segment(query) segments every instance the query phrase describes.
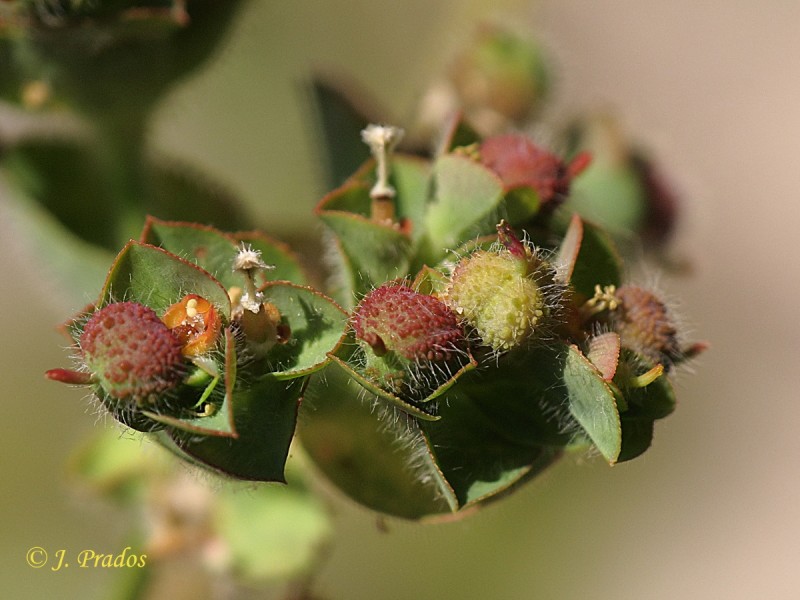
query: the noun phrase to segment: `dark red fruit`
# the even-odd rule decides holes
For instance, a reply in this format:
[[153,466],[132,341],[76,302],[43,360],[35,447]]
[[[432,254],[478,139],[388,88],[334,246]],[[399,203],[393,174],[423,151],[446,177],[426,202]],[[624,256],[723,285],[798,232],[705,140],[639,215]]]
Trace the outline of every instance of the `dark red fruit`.
[[419,293],[404,284],[386,284],[370,292],[356,308],[351,320],[357,338],[368,344],[379,357],[390,350],[409,360],[447,360],[453,351],[464,344],[464,334],[453,311],[435,297]]
[[518,134],[509,134],[489,137],[480,144],[480,161],[499,176],[506,188],[530,187],[536,191],[542,204],[562,200],[568,193],[572,177],[581,170],[582,164],[578,164],[573,168],[551,153],[535,144],[528,137]]
[[148,400],[174,387],[180,380],[183,374],[182,343],[161,320],[153,310],[141,304],[130,302],[122,302],[108,305],[94,313],[87,322],[79,339],[80,349],[84,360],[94,378],[108,396],[118,399],[132,398],[138,401]]

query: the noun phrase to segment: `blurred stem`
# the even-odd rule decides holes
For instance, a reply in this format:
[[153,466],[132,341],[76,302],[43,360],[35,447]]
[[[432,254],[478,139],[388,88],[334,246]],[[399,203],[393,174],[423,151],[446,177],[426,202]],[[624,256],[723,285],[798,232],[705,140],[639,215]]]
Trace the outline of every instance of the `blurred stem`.
[[149,187],[144,158],[145,130],[146,114],[126,113],[122,114],[114,113],[102,115],[95,115],[93,119],[98,133],[98,157],[102,170],[109,196],[107,202],[114,202],[116,219],[114,224],[117,240],[120,246],[137,237],[144,220],[146,199],[149,193]]

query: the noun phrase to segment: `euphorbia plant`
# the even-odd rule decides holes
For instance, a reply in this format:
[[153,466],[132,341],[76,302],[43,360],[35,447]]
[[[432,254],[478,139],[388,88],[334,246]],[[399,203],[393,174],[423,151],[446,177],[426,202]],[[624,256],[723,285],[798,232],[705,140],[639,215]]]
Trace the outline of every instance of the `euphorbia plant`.
[[[192,0],[98,2],[17,0],[0,7],[0,96],[33,112],[70,110],[83,118],[81,127],[54,137],[35,134],[1,142],[0,173],[34,207],[26,231],[40,241],[64,290],[77,287],[111,262],[98,298],[65,325],[77,367],[48,371],[50,379],[89,388],[103,412],[170,451],[182,461],[240,481],[291,482],[285,499],[270,495],[281,487],[263,485],[251,496],[233,494],[231,484],[208,500],[201,538],[222,541],[232,557],[230,571],[258,578],[295,576],[305,569],[328,532],[325,514],[298,478],[308,461],[284,477],[291,444],[343,493],[381,513],[417,520],[462,515],[535,476],[568,452],[595,453],[611,464],[633,459],[649,447],[655,421],[673,412],[675,399],[670,377],[676,366],[703,348],[686,344],[671,312],[657,294],[628,281],[616,243],[628,228],[663,242],[673,222],[675,204],[647,161],[604,121],[582,121],[565,135],[564,157],[518,132],[542,105],[551,81],[538,46],[497,28],[485,29],[474,47],[455,62],[444,87],[429,96],[405,141],[399,128],[368,123],[335,87],[316,85],[332,185],[314,212],[325,227],[326,264],[332,272],[325,286],[309,275],[285,245],[260,233],[225,233],[208,225],[235,230],[252,225],[228,192],[182,166],[166,165],[146,147],[144,131],[159,97],[207,58],[242,3]],[[99,487],[161,488],[186,483],[166,466],[146,473],[137,449],[122,451],[105,438],[80,455],[76,470]],[[292,561],[272,560],[264,536],[279,522],[301,541]],[[442,119],[452,109],[463,110],[464,118]],[[601,218],[608,230],[585,217]]]
[[522,135],[504,135],[461,145],[445,143],[446,150],[429,159],[393,153],[402,131],[388,126],[370,126],[362,132],[375,157],[320,202],[316,212],[327,226],[336,260],[331,297],[305,284],[302,268],[285,247],[260,234],[226,234],[201,225],[148,219],[140,240],[128,243],[115,260],[98,301],[68,325],[81,369],[48,371],[52,379],[91,386],[104,406],[123,424],[151,435],[183,458],[237,478],[281,482],[299,406],[308,405],[299,432],[305,450],[320,470],[348,495],[380,512],[415,519],[453,512],[482,503],[534,476],[568,451],[594,448],[610,464],[632,459],[650,446],[654,422],[673,411],[676,400],[666,372],[702,348],[685,345],[667,308],[654,293],[623,281],[621,260],[610,237],[599,227],[558,210],[588,160],[583,154],[568,164]]

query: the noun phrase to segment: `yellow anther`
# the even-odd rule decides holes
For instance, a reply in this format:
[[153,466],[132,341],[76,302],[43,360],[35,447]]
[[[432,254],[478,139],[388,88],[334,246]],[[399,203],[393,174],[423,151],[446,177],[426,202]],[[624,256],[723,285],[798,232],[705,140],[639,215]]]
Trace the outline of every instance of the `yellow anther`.
[[198,301],[194,298],[187,301],[186,308],[186,316],[191,319],[197,316],[198,312],[197,307]]

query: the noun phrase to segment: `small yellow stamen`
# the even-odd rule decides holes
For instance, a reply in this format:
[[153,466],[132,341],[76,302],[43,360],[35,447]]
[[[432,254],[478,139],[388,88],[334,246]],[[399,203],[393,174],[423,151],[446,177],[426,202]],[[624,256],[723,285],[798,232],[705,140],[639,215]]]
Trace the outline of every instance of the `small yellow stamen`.
[[595,292],[593,297],[586,301],[580,309],[581,314],[584,320],[588,319],[595,315],[607,310],[612,311],[616,310],[620,303],[619,299],[616,296],[616,285],[600,286],[599,284],[595,286]]
[[193,298],[187,302],[186,307],[186,314],[187,318],[191,319],[197,316],[198,312],[197,307],[198,304],[197,299]]

